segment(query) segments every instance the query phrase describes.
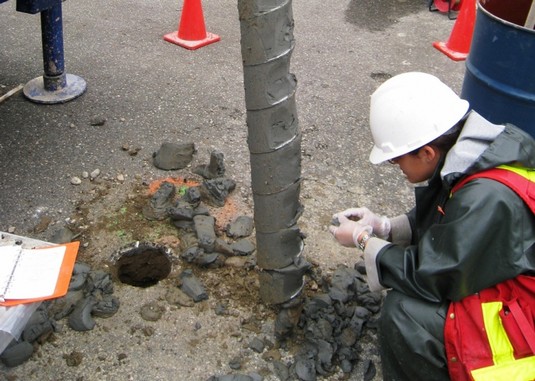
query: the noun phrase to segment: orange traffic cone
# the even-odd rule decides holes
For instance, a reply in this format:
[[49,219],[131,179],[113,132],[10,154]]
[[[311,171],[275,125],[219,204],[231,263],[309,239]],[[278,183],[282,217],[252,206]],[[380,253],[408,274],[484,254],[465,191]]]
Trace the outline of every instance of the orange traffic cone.
[[469,52],[475,23],[476,11],[476,0],[462,0],[459,14],[456,20],[449,38],[447,42],[434,42],[433,46],[454,61],[458,61],[465,60]]
[[164,40],[175,44],[190,50],[194,50],[220,40],[220,36],[206,32],[202,7],[201,0],[184,0],[183,8],[179,25],[178,32],[169,33],[164,36]]

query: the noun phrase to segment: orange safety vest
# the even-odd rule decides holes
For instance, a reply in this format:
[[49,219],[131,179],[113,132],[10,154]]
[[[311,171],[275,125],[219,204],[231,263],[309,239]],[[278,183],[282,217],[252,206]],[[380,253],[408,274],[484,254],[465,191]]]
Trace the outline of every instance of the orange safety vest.
[[[535,276],[520,275],[511,279],[467,297],[457,302],[450,303],[444,329],[446,354],[448,362],[448,368],[451,379],[455,381],[535,381]],[[509,166],[502,166],[472,175],[460,181],[452,190],[452,194],[467,182],[475,178],[487,178],[499,181],[513,189],[526,203],[535,215],[535,170]]]

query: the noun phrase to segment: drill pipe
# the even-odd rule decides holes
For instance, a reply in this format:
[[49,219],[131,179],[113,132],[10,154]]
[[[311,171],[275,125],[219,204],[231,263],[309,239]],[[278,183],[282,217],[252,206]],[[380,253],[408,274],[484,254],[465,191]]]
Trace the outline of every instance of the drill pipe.
[[303,237],[296,225],[303,208],[299,200],[301,177],[301,141],[295,101],[296,77],[289,72],[291,55],[295,44],[293,33],[294,26],[291,0],[238,0],[241,36],[241,48],[244,76],[245,103],[247,111],[248,143],[250,154],[255,227],[257,232],[257,263],[262,269],[259,276],[261,297],[265,303],[278,304],[288,302],[300,293],[304,284],[304,274],[310,265],[301,256],[304,246]]

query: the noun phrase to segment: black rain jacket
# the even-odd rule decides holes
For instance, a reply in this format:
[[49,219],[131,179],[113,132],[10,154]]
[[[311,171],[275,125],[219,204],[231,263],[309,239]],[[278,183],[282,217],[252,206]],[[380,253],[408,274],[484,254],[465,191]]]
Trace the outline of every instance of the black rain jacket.
[[[457,301],[471,294],[521,274],[535,274],[535,216],[519,196],[508,187],[494,180],[478,179],[471,181],[451,195],[451,187],[464,176],[504,164],[516,163],[528,168],[535,168],[535,140],[527,133],[511,125],[506,125],[484,151],[461,172],[452,171],[444,173],[444,162],[439,167],[426,186],[415,188],[416,207],[407,214],[412,230],[412,243],[406,247],[390,244],[384,246],[377,255],[376,264],[381,285],[397,290],[407,295],[432,302]],[[444,160],[447,164],[451,154],[456,154],[452,148]],[[476,135],[471,140],[479,145]]]

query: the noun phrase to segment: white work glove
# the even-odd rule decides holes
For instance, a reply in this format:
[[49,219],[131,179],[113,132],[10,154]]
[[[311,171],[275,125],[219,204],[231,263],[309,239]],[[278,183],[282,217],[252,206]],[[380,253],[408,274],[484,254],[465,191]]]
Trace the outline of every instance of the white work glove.
[[358,239],[362,233],[366,232],[371,235],[372,233],[372,226],[363,224],[359,221],[353,221],[341,214],[335,215],[339,224],[338,226],[334,225],[329,226],[329,230],[333,235],[336,240],[342,245],[346,247],[356,247],[358,244]]
[[332,217],[334,218],[337,216],[343,215],[349,219],[358,221],[365,225],[370,225],[373,230],[373,234],[378,237],[382,239],[387,240],[391,231],[390,219],[384,216],[380,216],[375,214],[365,207],[359,208],[351,208],[336,214]]

